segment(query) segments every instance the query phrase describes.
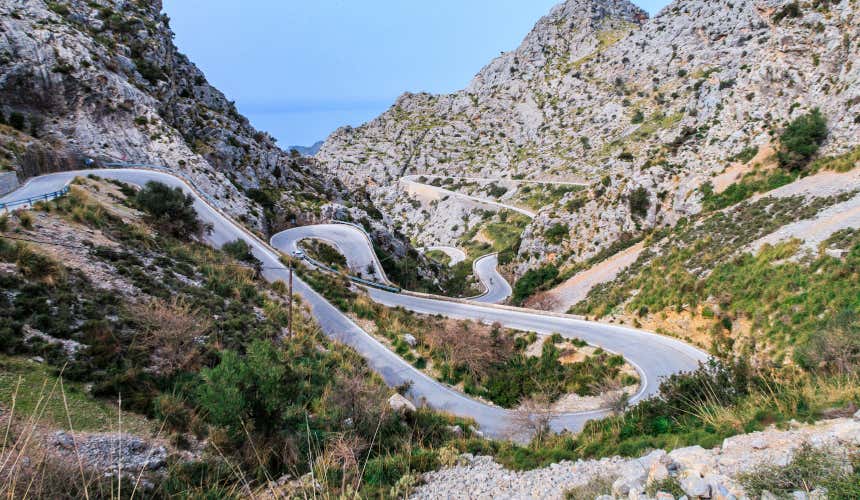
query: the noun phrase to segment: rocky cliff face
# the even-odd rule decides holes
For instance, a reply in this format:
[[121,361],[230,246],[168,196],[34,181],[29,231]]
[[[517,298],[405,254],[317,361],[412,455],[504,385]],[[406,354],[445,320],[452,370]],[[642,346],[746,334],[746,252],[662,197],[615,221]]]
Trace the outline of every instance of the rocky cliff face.
[[[381,209],[394,215],[406,211],[408,200],[398,193],[394,180],[407,173],[577,179],[594,183],[588,195],[573,193],[541,211],[525,231],[519,251],[519,272],[555,257],[558,264],[583,261],[620,240],[700,211],[701,195],[696,188],[725,169],[742,150],[752,147],[768,148],[787,121],[818,106],[827,118],[830,134],[823,152],[827,154],[843,152],[860,143],[860,81],[857,4],[848,0],[796,4],[783,0],[677,0],[652,19],[625,0],[568,0],[542,19],[517,50],[503,55],[484,68],[466,89],[451,95],[405,94],[383,115],[361,127],[339,129],[326,142],[317,156],[330,173],[368,187]],[[419,236],[426,225],[438,225],[430,213],[423,222],[401,218],[405,233]],[[550,244],[543,235],[548,228],[560,225],[568,228],[568,236],[559,244]]]
[[201,71],[175,48],[167,17],[161,13],[161,1],[77,1],[8,0],[0,3],[0,110],[9,127],[4,127],[4,137],[17,143],[6,159],[23,177],[54,169],[80,167],[80,157],[165,165],[185,172],[233,213],[255,226],[266,230],[262,207],[246,195],[261,201],[258,190],[267,190],[271,202],[279,204],[282,212],[312,212],[326,186],[311,173],[310,163],[280,150],[268,134],[255,130],[220,91],[210,85]]

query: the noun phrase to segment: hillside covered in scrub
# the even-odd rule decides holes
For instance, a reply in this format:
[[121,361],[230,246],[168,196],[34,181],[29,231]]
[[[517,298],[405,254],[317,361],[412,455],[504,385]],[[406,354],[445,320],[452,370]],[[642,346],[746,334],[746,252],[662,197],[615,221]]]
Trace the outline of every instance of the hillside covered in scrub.
[[437,457],[432,451],[455,437],[450,427],[459,423],[460,435],[470,432],[465,422],[423,410],[409,416],[390,410],[387,400],[397,392],[385,386],[354,351],[326,338],[298,299],[291,323],[285,283],[268,284],[260,278],[259,264],[241,240],[215,251],[198,240],[206,230],[180,192],[153,183],[141,190],[95,177],[76,180],[69,196],[0,219],[0,408],[5,435],[0,453],[0,493],[19,498],[31,487],[40,498],[103,496],[139,488],[146,496],[167,497],[192,494],[246,496],[248,484],[265,485],[265,477],[282,478],[283,495],[307,487],[301,481],[285,484],[309,472],[309,464],[332,473],[331,483],[363,484],[365,494],[389,490],[404,473],[431,469]]
[[[758,368],[727,355],[694,373],[674,376],[661,383],[661,396],[627,409],[622,399],[613,417],[588,423],[580,434],[552,434],[547,426],[553,412],[536,398],[522,408],[520,425],[535,436],[528,445],[485,439],[471,422],[403,404],[397,390],[385,386],[354,351],[324,337],[298,297],[292,326],[284,283],[267,284],[259,278],[259,264],[240,240],[215,251],[198,240],[207,231],[181,193],[156,183],[139,190],[94,176],[75,180],[70,195],[0,219],[0,314],[3,351],[0,355],[0,402],[3,424],[11,430],[4,438],[0,488],[14,496],[30,485],[43,497],[101,495],[137,489],[157,498],[193,494],[290,497],[321,490],[333,495],[357,491],[363,496],[397,497],[442,487],[428,471],[471,463],[461,453],[488,455],[505,467],[542,474],[541,469],[561,461],[614,456],[637,457],[651,450],[716,445],[735,434],[853,414],[860,399],[855,377],[857,359],[846,356],[805,363],[803,373]],[[474,378],[475,390],[528,389],[528,384],[581,383],[622,361],[598,355],[578,365],[553,365],[565,347],[552,337],[542,344],[541,356],[529,358],[516,354],[500,367],[493,344],[507,343],[498,327],[462,322],[458,327],[373,304],[334,277],[307,269],[299,273],[358,320],[373,318],[382,339],[389,334],[404,357],[449,366],[446,376],[474,376],[490,367],[485,379]],[[852,449],[851,431],[832,443],[837,448],[809,449],[812,462],[800,477],[849,492],[853,476],[815,473],[840,461],[839,449]],[[587,491],[644,488],[645,478],[628,476],[618,458],[593,470],[576,472],[572,485],[594,478]],[[763,469],[759,476],[704,477],[726,488],[773,488],[779,479]],[[431,350],[412,352],[397,332],[414,330]],[[675,474],[658,483],[649,480],[650,491],[678,491],[680,476]],[[685,471],[705,458],[670,455]],[[833,329],[828,341],[857,339],[851,330]],[[767,461],[741,448],[734,452],[766,468]],[[509,386],[492,379],[522,377],[522,382]],[[515,336],[514,353],[533,338]],[[809,440],[820,431],[813,427],[804,434]],[[484,346],[470,358],[468,348]],[[839,242],[853,241],[847,232]]]

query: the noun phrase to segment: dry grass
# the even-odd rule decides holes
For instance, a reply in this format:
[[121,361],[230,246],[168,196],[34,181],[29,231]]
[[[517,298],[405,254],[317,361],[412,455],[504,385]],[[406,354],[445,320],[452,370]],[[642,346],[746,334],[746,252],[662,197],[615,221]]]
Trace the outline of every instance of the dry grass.
[[134,305],[131,309],[132,316],[142,327],[138,336],[139,343],[150,355],[153,364],[151,368],[153,372],[168,376],[182,370],[193,370],[199,368],[200,346],[196,339],[207,334],[212,327],[211,320],[192,307],[185,300],[174,298],[169,301],[154,299],[148,302]]
[[780,388],[766,387],[741,400],[737,406],[722,406],[709,401],[700,401],[696,406],[695,416],[707,425],[720,429],[732,429],[742,432],[747,422],[753,421],[762,410],[769,409],[778,415],[791,415],[796,413],[798,408],[824,409],[847,404],[848,402],[860,400],[860,378],[855,374],[842,377],[828,378],[811,378],[803,377]]
[[522,401],[518,408],[513,411],[509,432],[510,436],[514,441],[526,437],[531,438],[533,443],[539,446],[547,435],[551,432],[550,423],[556,415],[554,411],[552,402],[548,396],[544,394],[538,394],[527,398]]
[[573,488],[565,492],[565,498],[572,500],[590,500],[605,495],[610,495],[615,478],[608,476],[601,476],[591,480],[587,483],[581,486]]
[[[27,415],[20,415],[18,409],[19,391],[23,390],[23,379],[19,380],[8,411],[4,411],[0,419],[3,437],[0,443],[0,497],[21,499],[36,498],[133,498],[141,492],[140,486],[145,470],[141,470],[137,475],[122,475],[121,464],[117,464],[118,478],[105,475],[104,471],[86,468],[79,450],[65,388],[61,376],[49,384],[47,379],[38,394],[35,409]],[[67,429],[72,437],[74,449],[74,458],[70,460],[52,452],[45,444],[46,434],[55,430],[46,428],[43,423],[51,400],[61,397],[66,414]],[[117,432],[123,432],[121,411],[117,421]]]
[[[484,376],[491,366],[508,358],[513,353],[513,345],[509,336],[500,333],[502,329],[498,325],[491,327],[474,322],[461,322],[448,321],[443,324],[441,328],[429,328],[425,333],[425,340],[432,350],[444,353],[445,357],[455,366],[462,365],[471,373],[476,376]],[[494,336],[493,331],[498,332]]]

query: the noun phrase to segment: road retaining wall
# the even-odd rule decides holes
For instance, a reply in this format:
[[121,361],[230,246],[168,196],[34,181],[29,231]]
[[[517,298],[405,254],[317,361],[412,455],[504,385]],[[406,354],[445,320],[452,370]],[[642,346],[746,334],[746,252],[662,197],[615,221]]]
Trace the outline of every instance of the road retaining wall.
[[16,172],[0,172],[0,196],[5,195],[13,191],[19,187],[19,183],[18,178]]

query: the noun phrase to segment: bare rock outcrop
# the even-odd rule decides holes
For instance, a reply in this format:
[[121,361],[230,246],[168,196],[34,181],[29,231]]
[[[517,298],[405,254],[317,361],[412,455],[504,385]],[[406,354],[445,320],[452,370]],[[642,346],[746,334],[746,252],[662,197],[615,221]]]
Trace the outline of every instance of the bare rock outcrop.
[[[387,112],[359,128],[342,128],[329,137],[317,155],[330,176],[346,177],[354,186],[366,186],[379,208],[401,223],[403,232],[418,239],[430,228],[451,240],[465,231],[466,224],[458,225],[459,233],[434,229],[444,220],[460,220],[463,210],[450,203],[418,211],[409,205],[415,200],[400,193],[397,179],[407,173],[541,179],[587,179],[593,186],[585,193],[572,193],[542,210],[522,235],[516,273],[544,264],[551,257],[560,265],[584,261],[623,239],[637,236],[648,229],[670,224],[701,210],[699,186],[725,169],[733,157],[745,149],[769,146],[786,122],[816,107],[828,118],[829,135],[822,154],[841,154],[860,144],[860,67],[853,62],[859,59],[857,3],[845,0],[812,6],[803,3],[797,15],[781,15],[790,0],[676,0],[651,19],[626,0],[567,0],[541,19],[519,48],[494,60],[463,90],[449,95],[403,94]],[[568,235],[557,243],[544,236],[549,227],[568,227]]]

